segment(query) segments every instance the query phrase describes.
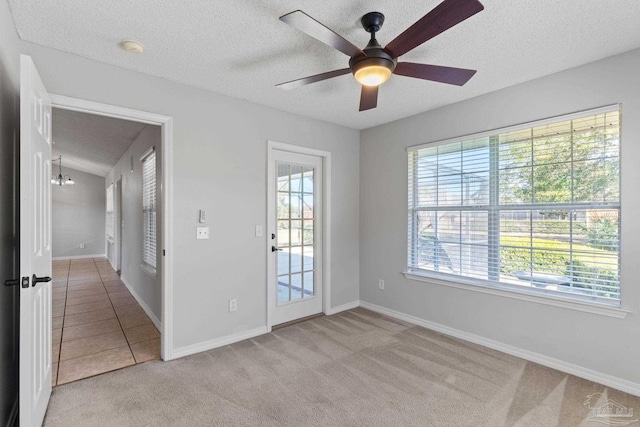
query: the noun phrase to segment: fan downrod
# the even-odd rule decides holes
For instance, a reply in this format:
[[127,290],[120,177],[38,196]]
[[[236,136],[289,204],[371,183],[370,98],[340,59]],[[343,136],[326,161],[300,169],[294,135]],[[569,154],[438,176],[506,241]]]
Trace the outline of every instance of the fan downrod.
[[361,19],[361,23],[363,27],[367,32],[371,33],[375,33],[379,31],[383,24],[385,18],[383,14],[379,12],[370,12],[364,15],[363,15]]

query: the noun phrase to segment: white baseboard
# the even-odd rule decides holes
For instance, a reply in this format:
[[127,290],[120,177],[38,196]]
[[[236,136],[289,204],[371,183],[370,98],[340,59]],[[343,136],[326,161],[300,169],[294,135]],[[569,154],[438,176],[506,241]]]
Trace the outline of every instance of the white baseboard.
[[136,292],[124,276],[120,276],[122,281],[128,289],[129,291],[139,304],[148,316],[152,322],[159,331],[162,331],[162,324],[146,303],[144,301]]
[[238,333],[225,336],[211,340],[191,345],[173,349],[172,354],[172,359],[183,357],[209,350],[231,344],[268,333],[266,325],[257,328]]
[[114,260],[109,259],[111,258],[106,257],[109,263],[113,269],[113,270],[117,272],[118,270]]
[[70,256],[56,257],[52,257],[52,261],[65,260],[83,259],[94,258],[106,258],[106,256],[103,252],[102,254],[92,254],[86,255]]
[[[231,344],[271,332],[265,325],[257,328],[240,333],[233,334],[196,344],[173,349],[172,354],[172,359],[183,357],[216,348]],[[359,300],[350,303],[344,304],[330,309],[325,312],[326,315],[330,315],[358,307],[360,304]]]
[[325,311],[326,316],[327,315],[331,315],[335,314],[352,309],[356,308],[360,306],[360,301],[355,301],[348,303],[344,304],[334,307],[332,307]]
[[640,397],[640,384],[596,371],[564,361],[496,341],[477,335],[466,332],[443,325],[369,303],[361,301],[360,306],[364,308],[381,314],[417,325],[447,335],[480,345],[554,369],[591,381],[635,395]]

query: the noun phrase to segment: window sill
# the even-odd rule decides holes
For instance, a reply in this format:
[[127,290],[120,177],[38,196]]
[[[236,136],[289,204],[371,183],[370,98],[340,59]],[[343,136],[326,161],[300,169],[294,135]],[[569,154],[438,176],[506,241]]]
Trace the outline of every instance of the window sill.
[[157,276],[157,272],[156,269],[146,264],[141,264],[141,270],[154,278]]
[[630,311],[622,308],[565,297],[543,293],[536,293],[524,290],[520,290],[505,286],[483,284],[472,279],[458,278],[454,280],[445,275],[420,273],[408,271],[402,273],[407,279],[467,290],[537,303],[610,317],[624,319]]

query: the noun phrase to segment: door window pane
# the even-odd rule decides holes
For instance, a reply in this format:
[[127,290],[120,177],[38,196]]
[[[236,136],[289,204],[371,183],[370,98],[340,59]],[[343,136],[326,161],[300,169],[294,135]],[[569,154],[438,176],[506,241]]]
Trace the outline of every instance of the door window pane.
[[289,197],[289,193],[283,192],[277,192],[277,219],[290,219]]
[[290,246],[298,246],[302,244],[302,221],[298,220],[293,220],[289,222],[291,222],[290,238]]
[[313,246],[304,246],[303,261],[303,267],[304,271],[309,271],[314,269],[314,250]]
[[295,300],[303,298],[302,297],[302,274],[293,274],[289,277],[291,277],[291,301]]
[[303,277],[304,283],[304,296],[307,297],[313,296],[314,294],[315,287],[314,286],[314,272],[310,271],[312,272],[305,272]]
[[277,228],[277,247],[281,248],[289,246],[289,220],[283,221],[278,221]]
[[278,275],[288,274],[290,272],[290,268],[289,263],[290,262],[289,253],[284,251],[278,251],[277,254],[278,271]]
[[285,164],[279,164],[278,167],[277,190],[278,191],[282,191],[286,192],[289,191],[290,184],[289,175],[289,165]]
[[290,256],[290,273],[297,273],[302,271],[302,247],[292,247],[289,252]]
[[302,192],[302,166],[295,166],[291,165],[291,179],[290,192]]
[[287,274],[282,276],[278,276],[277,298],[277,302],[280,303],[288,302],[290,300],[289,277]]
[[291,193],[290,202],[290,206],[291,218],[294,219],[301,218],[302,216],[302,201],[301,194],[299,193]]

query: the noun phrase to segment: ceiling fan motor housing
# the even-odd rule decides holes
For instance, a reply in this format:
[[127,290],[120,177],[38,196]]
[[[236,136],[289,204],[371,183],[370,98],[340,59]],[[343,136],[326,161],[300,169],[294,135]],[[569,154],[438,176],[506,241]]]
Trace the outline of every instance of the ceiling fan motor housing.
[[[365,55],[356,55],[349,60],[349,65],[353,74],[355,74],[359,70],[365,67],[374,66],[381,66],[387,68],[393,72],[395,69],[397,63],[397,59],[392,58],[384,49],[380,47],[374,39],[368,45],[363,51],[367,54]],[[376,46],[371,46],[374,41]]]
[[379,12],[370,12],[361,17],[361,23],[364,29],[371,34],[371,38],[368,44],[362,51],[367,55],[357,55],[350,58],[349,65],[354,76],[357,71],[363,68],[373,66],[380,66],[388,69],[393,72],[397,63],[397,59],[392,57],[380,46],[375,37],[375,33],[379,31],[383,24],[385,18],[383,14]]

